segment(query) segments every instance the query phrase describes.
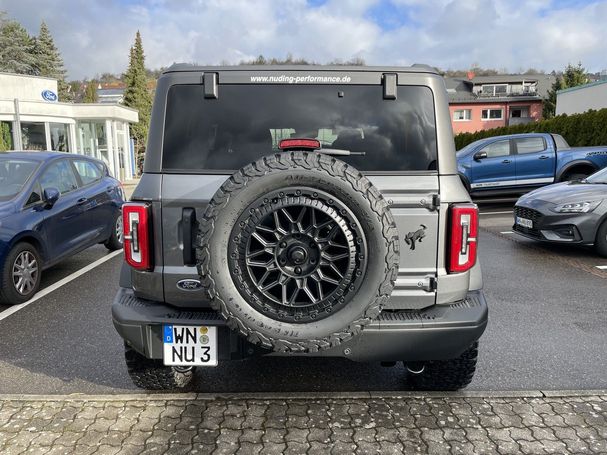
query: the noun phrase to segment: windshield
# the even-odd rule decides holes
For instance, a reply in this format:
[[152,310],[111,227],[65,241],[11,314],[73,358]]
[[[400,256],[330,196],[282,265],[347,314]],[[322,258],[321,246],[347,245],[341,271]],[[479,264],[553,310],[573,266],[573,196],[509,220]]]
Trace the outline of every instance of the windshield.
[[18,158],[0,157],[0,201],[6,201],[11,199],[19,193],[38,165],[36,161]]
[[314,138],[320,141],[323,148],[345,150],[356,153],[349,156],[339,155],[340,159],[363,171],[403,171],[436,169],[437,151],[433,96],[429,87],[413,86],[398,86],[396,100],[384,99],[382,85],[219,85],[218,99],[205,99],[202,85],[179,85],[171,87],[167,100],[163,155],[163,169],[184,172],[209,169],[233,171],[266,155],[279,152],[278,144],[284,138]]
[[602,184],[607,184],[607,168],[605,168],[593,174],[585,179],[585,182],[591,183]]

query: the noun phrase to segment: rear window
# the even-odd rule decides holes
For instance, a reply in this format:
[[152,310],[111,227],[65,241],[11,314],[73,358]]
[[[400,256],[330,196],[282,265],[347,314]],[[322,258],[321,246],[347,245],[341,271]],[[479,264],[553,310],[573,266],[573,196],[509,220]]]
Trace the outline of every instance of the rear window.
[[433,96],[429,87],[411,86],[399,86],[396,100],[383,100],[383,87],[355,85],[220,85],[218,99],[204,99],[202,85],[176,85],[168,91],[163,150],[163,167],[164,171],[193,172],[204,170],[233,171],[265,155],[279,152],[278,145],[280,140],[288,138],[315,138],[321,141],[323,148],[341,149],[364,154],[338,157],[362,171],[372,172],[391,171],[419,171],[436,169],[437,151]]

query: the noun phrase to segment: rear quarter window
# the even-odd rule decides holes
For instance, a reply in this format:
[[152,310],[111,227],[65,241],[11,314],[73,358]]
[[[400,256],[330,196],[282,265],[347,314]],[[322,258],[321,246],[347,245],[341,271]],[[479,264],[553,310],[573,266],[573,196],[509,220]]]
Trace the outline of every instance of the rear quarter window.
[[360,85],[220,85],[218,99],[204,99],[203,85],[177,85],[170,88],[167,100],[162,163],[164,172],[234,171],[263,156],[280,152],[277,144],[287,138],[315,138],[321,141],[323,147],[360,153],[356,155],[337,157],[365,172],[423,171],[436,169],[437,152],[433,94],[427,86],[399,86],[396,100],[383,99],[383,86]]

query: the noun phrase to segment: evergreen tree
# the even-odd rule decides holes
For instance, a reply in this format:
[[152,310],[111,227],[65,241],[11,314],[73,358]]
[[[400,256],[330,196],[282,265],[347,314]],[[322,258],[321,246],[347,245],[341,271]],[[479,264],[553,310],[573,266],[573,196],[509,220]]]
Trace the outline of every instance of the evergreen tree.
[[557,91],[564,89],[563,82],[561,76],[557,76],[555,81],[550,89],[547,94],[547,98],[544,99],[543,108],[543,118],[548,119],[554,117],[556,110]]
[[54,78],[58,80],[59,101],[71,101],[73,98],[69,85],[66,81],[66,71],[64,67],[64,63],[60,53],[54,42],[53,37],[44,21],[40,24],[39,34],[33,41],[33,54],[35,58],[35,62],[36,74],[41,76]]
[[98,102],[97,87],[97,83],[95,80],[91,80],[86,86],[86,87],[82,102],[85,103],[94,103]]
[[589,81],[586,75],[586,70],[582,66],[581,62],[576,66],[568,64],[563,74],[563,78],[564,88],[569,88],[574,87],[585,84]]
[[6,19],[5,13],[0,12],[0,71],[21,74],[36,74],[35,59],[33,53],[33,41],[27,32],[18,22]]
[[585,69],[580,62],[575,66],[568,64],[562,75],[558,75],[551,89],[548,93],[547,99],[544,100],[543,117],[547,119],[554,117],[556,110],[557,91],[585,84],[589,81],[588,80]]
[[152,100],[151,95],[147,87],[147,80],[145,66],[145,59],[140,32],[137,31],[134,45],[130,50],[129,66],[124,76],[126,87],[124,97],[124,105],[138,110],[139,116],[139,122],[131,125],[131,136],[137,141],[136,150],[139,155],[144,152],[149,128]]

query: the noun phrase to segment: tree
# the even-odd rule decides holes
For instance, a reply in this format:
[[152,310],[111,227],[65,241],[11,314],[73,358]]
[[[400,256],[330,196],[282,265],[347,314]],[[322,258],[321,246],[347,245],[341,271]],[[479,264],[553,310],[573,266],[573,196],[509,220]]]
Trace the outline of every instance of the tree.
[[149,128],[152,100],[151,95],[148,89],[145,65],[145,59],[140,32],[137,31],[134,45],[130,49],[129,65],[127,71],[124,76],[126,87],[124,95],[124,105],[138,110],[139,116],[139,120],[137,124],[132,124],[130,128],[132,137],[137,141],[136,151],[139,155],[144,152]]
[[575,66],[568,64],[562,75],[557,75],[556,79],[548,93],[547,97],[544,101],[543,112],[543,117],[547,119],[554,117],[556,111],[557,91],[585,84],[589,81],[588,80],[585,69],[580,62]]
[[569,88],[574,87],[585,84],[589,81],[586,75],[586,70],[582,66],[581,61],[575,66],[568,64],[563,74],[563,78],[564,88]]
[[54,42],[53,37],[44,21],[40,24],[39,35],[33,39],[33,53],[35,60],[36,75],[53,78],[58,80],[59,99],[62,101],[71,101],[73,98],[69,85],[66,81],[66,71],[64,67],[64,63],[60,53]]
[[85,103],[94,103],[98,102],[97,87],[97,83],[95,80],[91,80],[86,86],[82,102]]
[[0,122],[0,151],[10,150],[13,148],[11,131],[9,122]]
[[33,41],[27,32],[18,22],[6,19],[5,13],[0,12],[0,71],[21,74],[36,74],[35,61],[33,53]]

